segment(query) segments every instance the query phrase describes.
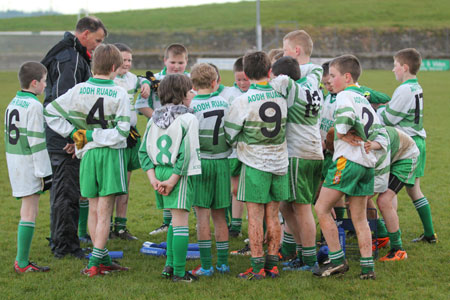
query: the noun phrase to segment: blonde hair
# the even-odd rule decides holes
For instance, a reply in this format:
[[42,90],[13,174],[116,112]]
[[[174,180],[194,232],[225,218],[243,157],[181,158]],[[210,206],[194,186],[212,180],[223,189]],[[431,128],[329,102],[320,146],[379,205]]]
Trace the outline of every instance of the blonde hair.
[[94,50],[93,61],[93,71],[94,75],[108,75],[112,72],[112,67],[115,66],[116,71],[123,63],[123,59],[121,54],[118,48],[111,44],[101,44]]
[[215,80],[217,80],[218,76],[216,69],[211,65],[207,63],[197,63],[199,64],[195,64],[191,70],[191,78],[193,85],[195,89],[208,88],[212,87],[211,86],[211,82]]
[[271,49],[268,53],[268,55],[271,61],[273,60],[277,60],[282,57],[284,53],[283,49],[279,48],[275,49]]
[[310,36],[306,31],[302,30],[298,30],[290,32],[284,36],[283,41],[286,40],[292,45],[301,47],[305,55],[310,56],[311,56],[313,49],[313,42]]

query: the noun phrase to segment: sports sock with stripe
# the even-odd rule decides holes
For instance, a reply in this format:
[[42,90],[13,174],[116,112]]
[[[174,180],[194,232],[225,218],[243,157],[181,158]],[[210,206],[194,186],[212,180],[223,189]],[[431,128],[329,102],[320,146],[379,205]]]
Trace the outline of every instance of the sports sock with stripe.
[[370,271],[374,271],[374,264],[373,257],[361,257],[360,260],[360,264],[362,271],[363,274],[366,274],[370,272]]
[[284,231],[283,236],[281,250],[281,254],[285,257],[287,257],[295,255],[296,247],[296,243],[294,238],[293,235],[288,233]]
[[114,223],[115,229],[114,227],[115,232],[119,232],[120,230],[124,230],[126,227],[127,218],[115,217],[115,221]]
[[378,220],[377,218],[377,237],[379,238],[383,238],[388,237],[388,232],[385,224],[383,220],[379,218]]
[[87,200],[79,200],[79,214],[78,229],[78,233],[79,237],[83,237],[87,235],[87,225],[89,210],[89,201]]
[[331,260],[335,265],[339,265],[343,263],[345,258],[345,255],[342,249],[339,250],[335,252],[329,252],[329,257]]
[[20,268],[23,268],[27,266],[29,261],[29,254],[34,233],[35,222],[20,221],[18,226],[17,249],[17,253],[16,260]]
[[302,251],[302,255],[303,261],[306,265],[310,266],[314,266],[317,261],[316,248],[315,246],[311,247],[303,247]]
[[219,267],[223,265],[224,264],[228,266],[228,257],[229,247],[229,243],[228,241],[225,241],[221,242],[216,242],[217,254],[217,264]]
[[185,273],[186,257],[189,239],[189,230],[188,226],[173,226],[173,247],[172,245],[173,252],[173,261],[174,275],[182,277],[186,274]]
[[167,243],[166,248],[166,261],[165,265],[173,267],[173,227],[171,223],[169,227],[169,229],[168,227],[166,242]]
[[274,268],[272,267],[278,266],[279,258],[277,255],[266,255],[265,260],[265,262],[264,269],[268,270],[272,270]]
[[419,215],[423,225],[424,231],[424,235],[428,237],[430,237],[434,235],[434,229],[432,219],[431,211],[429,203],[426,197],[424,197],[414,201],[413,202],[413,203]]
[[241,232],[242,228],[242,218],[232,218],[231,223],[231,231],[240,232]]
[[211,244],[211,240],[199,240],[198,242],[200,253],[200,255],[201,265],[203,269],[208,270],[211,268],[212,264]]
[[170,224],[172,219],[172,215],[170,211],[171,210],[165,209],[163,211],[163,223],[167,225],[169,225]]
[[398,250],[399,250],[403,249],[402,244],[401,234],[401,230],[399,228],[399,230],[393,233],[388,232],[389,239],[390,241],[390,245],[391,249]]
[[253,269],[252,271],[255,273],[259,273],[262,268],[263,270],[265,261],[264,257],[253,257],[249,260],[251,260],[251,265]]

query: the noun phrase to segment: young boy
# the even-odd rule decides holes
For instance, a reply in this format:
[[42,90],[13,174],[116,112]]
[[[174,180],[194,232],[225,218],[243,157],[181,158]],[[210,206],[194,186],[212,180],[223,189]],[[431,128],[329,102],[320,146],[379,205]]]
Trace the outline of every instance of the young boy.
[[[270,58],[263,52],[254,52],[244,56],[244,71],[251,83],[248,92],[233,101],[228,115],[225,119],[225,130],[227,141],[237,148],[237,155],[242,164],[237,199],[246,202],[249,221],[249,234],[251,253],[251,268],[237,276],[243,279],[263,279],[268,275],[273,278],[279,276],[278,267],[278,254],[280,238],[280,224],[278,216],[279,201],[287,200],[289,195],[287,187],[288,183],[287,171],[288,165],[288,157],[285,133],[286,128],[287,108],[286,100],[268,84],[271,67]],[[263,221],[264,217],[267,225],[267,233],[268,253],[264,260],[263,243]]]
[[5,114],[5,142],[6,158],[12,191],[12,195],[22,200],[20,215],[21,219],[18,226],[17,245],[17,254],[13,269],[18,273],[33,272],[46,272],[51,269],[45,266],[41,266],[29,261],[29,254],[33,237],[38,208],[40,194],[50,188],[52,171],[48,152],[46,146],[44,127],[43,107],[36,96],[42,94],[46,86],[47,68],[38,62],[25,62],[19,68],[18,77],[22,90],[18,92],[7,108]]
[[[335,118],[335,134],[333,164],[329,169],[317,201],[315,208],[323,234],[329,247],[331,263],[313,271],[314,275],[323,277],[346,272],[349,268],[339,242],[337,227],[331,215],[331,211],[335,204],[345,193],[348,197],[352,221],[356,229],[361,256],[360,263],[362,268],[361,279],[375,279],[374,264],[372,255],[371,238],[371,232],[367,222],[367,216],[366,209],[368,196],[373,194],[374,184],[374,168],[376,161],[375,154],[370,150],[378,149],[385,152],[387,144],[385,131],[382,127],[374,111],[360,89],[355,85],[361,73],[361,68],[358,59],[351,55],[344,55],[331,61],[329,70],[331,85],[337,94]],[[345,135],[351,130],[356,131],[356,135],[360,137],[365,143],[349,138]]]
[[227,156],[232,152],[226,141],[224,131],[224,117],[228,114],[229,103],[215,91],[217,83],[217,71],[210,64],[202,63],[194,66],[191,71],[191,77],[194,89],[197,93],[190,105],[199,122],[201,169],[201,175],[195,176],[194,181],[196,192],[194,199],[194,204],[197,220],[197,234],[200,253],[201,265],[190,272],[197,276],[210,276],[215,272],[212,265],[211,244],[210,215],[214,222],[217,253],[218,258],[216,268],[221,273],[229,272],[228,259],[228,229],[225,214],[226,210],[230,205],[230,170]]
[[199,153],[199,128],[197,120],[188,106],[194,95],[191,91],[192,87],[191,80],[184,74],[169,74],[161,81],[158,92],[163,106],[155,110],[153,117],[149,120],[142,144],[139,150],[139,156],[142,168],[147,174],[151,184],[155,190],[157,206],[160,209],[169,209],[173,217],[167,233],[167,260],[162,274],[163,278],[171,279],[175,282],[191,282],[198,279],[195,275],[185,271],[186,256],[189,237],[188,218],[194,195],[194,189],[192,176],[201,174],[201,167]]
[[[122,87],[127,91],[130,103],[130,132],[134,132],[129,137],[127,141],[127,147],[124,151],[125,159],[125,164],[127,168],[127,187],[129,184],[132,170],[140,169],[140,165],[138,156],[138,152],[140,145],[140,141],[136,126],[137,124],[137,115],[135,107],[135,97],[140,88],[142,97],[148,98],[150,91],[150,82],[144,78],[138,77],[130,71],[132,64],[132,52],[131,48],[124,44],[120,43],[116,43],[115,45],[121,53],[123,58],[123,65],[118,69],[118,73],[114,80],[115,84]],[[116,216],[114,220],[114,229],[112,235],[125,240],[137,240],[137,237],[133,236],[128,230],[126,225],[127,219],[126,217],[129,197],[128,193],[123,195],[116,196]]]
[[78,84],[66,93],[58,98],[47,106],[45,112],[46,121],[49,127],[63,137],[70,137],[74,140],[76,148],[74,153],[81,159],[80,172],[80,179],[81,195],[89,199],[89,217],[88,221],[89,229],[94,248],[88,266],[82,270],[82,274],[91,276],[101,275],[114,271],[128,270],[111,261],[106,245],[110,230],[110,220],[116,194],[127,194],[126,172],[123,151],[126,146],[130,128],[130,110],[127,92],[122,88],[115,85],[112,80],[115,78],[123,60],[119,50],[113,45],[102,45],[95,50],[93,57],[93,69],[94,77],[83,83]]
[[[167,74],[181,74],[190,75],[185,71],[188,60],[188,50],[181,44],[175,44],[177,43],[169,45],[165,50],[164,57],[164,63],[165,67],[159,73],[155,74],[155,80],[162,80]],[[148,118],[151,118],[154,110],[161,107],[160,98],[156,90],[153,90],[148,98],[138,97],[135,106],[137,110]],[[167,232],[171,218],[170,210],[163,210],[163,221],[162,225],[149,233],[151,235],[156,235],[162,233]]]
[[415,181],[414,186],[407,186],[406,190],[414,204],[422,222],[424,233],[419,237],[413,240],[413,242],[422,242],[437,243],[437,236],[434,230],[430,206],[428,200],[423,194],[420,187],[420,176],[423,178],[426,160],[426,142],[425,144],[426,133],[423,127],[423,91],[417,80],[417,74],[420,68],[421,62],[421,55],[416,49],[410,48],[398,51],[394,56],[394,66],[393,71],[397,80],[403,83],[394,91],[391,101],[385,107],[381,107],[377,112],[385,125],[392,126],[401,130],[413,138],[420,151],[420,155],[418,159],[418,164],[415,171]]

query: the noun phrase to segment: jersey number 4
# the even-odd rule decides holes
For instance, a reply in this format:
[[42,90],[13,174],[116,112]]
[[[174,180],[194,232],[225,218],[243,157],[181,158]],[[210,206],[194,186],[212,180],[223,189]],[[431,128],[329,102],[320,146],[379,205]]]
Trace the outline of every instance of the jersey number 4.
[[[108,122],[105,120],[104,113],[104,97],[99,97],[89,112],[86,121],[87,124],[100,124],[102,128],[103,129],[107,129]],[[98,109],[98,119],[95,119],[94,116],[97,111]]]
[[[13,123],[13,118],[16,122],[20,120],[19,117],[19,112],[17,109],[13,109],[10,113],[8,109],[6,112],[6,116],[5,121],[8,124],[5,124],[7,128],[8,136],[9,143],[12,145],[16,145],[20,137],[20,132],[18,127]],[[11,133],[14,132],[14,134]]]

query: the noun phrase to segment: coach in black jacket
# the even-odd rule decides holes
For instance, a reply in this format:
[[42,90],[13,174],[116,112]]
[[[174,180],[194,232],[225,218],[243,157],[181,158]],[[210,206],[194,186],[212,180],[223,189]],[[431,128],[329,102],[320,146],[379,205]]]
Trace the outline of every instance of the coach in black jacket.
[[[52,251],[57,258],[61,258],[68,254],[78,257],[83,258],[77,231],[78,227],[80,190],[79,185],[79,167],[80,161],[74,157],[74,145],[71,139],[62,137],[46,126],[46,139],[53,172],[53,183],[50,193],[50,200],[51,210],[50,215],[51,239],[50,243]],[[92,53],[98,45],[102,43],[107,34],[107,30],[101,21],[97,18],[88,16],[79,20],[76,26],[75,34],[66,31],[63,39],[50,50],[42,61],[48,70],[44,104],[46,105],[79,83],[87,81],[91,76],[90,62]]]

